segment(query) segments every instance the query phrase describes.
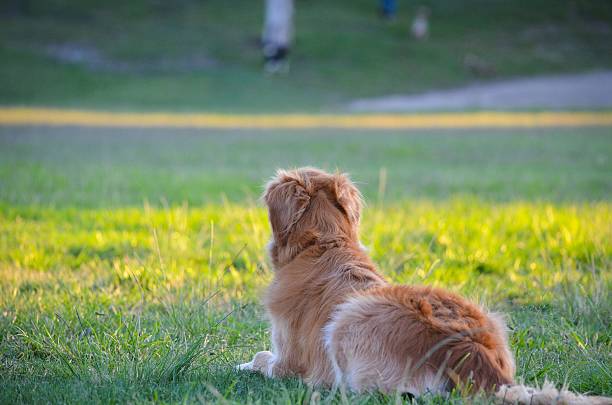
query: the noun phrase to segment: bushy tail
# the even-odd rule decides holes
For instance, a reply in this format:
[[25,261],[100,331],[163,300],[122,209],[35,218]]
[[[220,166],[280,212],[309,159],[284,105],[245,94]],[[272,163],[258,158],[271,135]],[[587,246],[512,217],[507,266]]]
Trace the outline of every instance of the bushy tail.
[[510,373],[493,360],[496,355],[493,350],[471,340],[467,340],[459,343],[453,344],[447,363],[447,372],[454,386],[462,389],[466,388],[472,392],[477,392],[481,390],[492,392],[496,387],[512,384],[513,381]]
[[559,405],[612,405],[612,398],[599,396],[585,396],[573,393],[565,389],[557,390],[553,384],[549,382],[545,382],[541,388],[535,388],[522,385],[503,385],[496,393],[497,403],[501,404],[538,405],[548,405],[552,404]]

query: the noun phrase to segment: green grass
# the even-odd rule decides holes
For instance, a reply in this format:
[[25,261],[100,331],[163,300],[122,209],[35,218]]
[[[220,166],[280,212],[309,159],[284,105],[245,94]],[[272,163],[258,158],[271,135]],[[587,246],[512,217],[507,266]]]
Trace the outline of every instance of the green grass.
[[607,128],[598,129],[470,131],[381,131],[203,131],[0,128],[0,202],[21,205],[35,204],[78,207],[141,206],[146,201],[153,205],[219,203],[225,198],[235,202],[256,200],[260,195],[264,181],[272,176],[276,168],[312,165],[331,170],[338,168],[351,173],[371,204],[379,200],[381,170],[386,176],[383,197],[388,200],[429,198],[442,199],[459,195],[476,196],[481,199],[499,201],[518,200],[576,201],[607,200],[612,193],[611,130]]
[[[476,80],[610,68],[612,61],[612,4],[595,0],[572,1],[540,0],[527,2],[518,0],[429,0],[401,3],[397,20],[390,24],[378,18],[376,0],[297,1],[296,40],[290,75],[275,77],[264,76],[257,39],[261,31],[262,5],[248,0],[224,0],[163,2],[148,0],[98,2],[69,0],[13,0],[0,7],[0,103],[110,109],[248,111],[326,111],[340,108],[352,98],[421,91],[464,84]],[[60,45],[97,51],[108,64],[96,68],[84,63],[68,63],[49,56],[49,48]],[[410,39],[410,22],[420,4],[431,8],[431,37],[421,43]],[[497,72],[491,78],[475,75],[463,64],[466,55],[474,56]]]
[[[319,394],[325,403],[395,403],[396,396],[379,394],[355,395],[313,391],[295,379],[273,380],[234,371],[233,367],[269,345],[267,325],[259,299],[272,274],[264,250],[270,232],[264,210],[257,201],[263,181],[279,166],[309,164],[350,171],[366,195],[368,205],[363,215],[362,240],[383,272],[393,282],[430,284],[446,287],[508,314],[512,348],[517,360],[517,377],[532,385],[548,380],[580,392],[612,395],[612,297],[611,137],[609,129],[528,131],[434,132],[214,132],[1,128],[0,139],[0,403],[161,402],[302,403]],[[444,403],[444,398],[429,396],[422,403]],[[460,404],[465,401],[457,392],[447,400]],[[380,187],[381,167],[387,179]]]

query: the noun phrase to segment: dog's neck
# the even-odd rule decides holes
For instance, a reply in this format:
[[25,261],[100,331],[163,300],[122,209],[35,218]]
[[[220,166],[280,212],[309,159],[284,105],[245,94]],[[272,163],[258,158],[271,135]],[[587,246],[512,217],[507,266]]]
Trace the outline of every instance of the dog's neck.
[[288,242],[283,245],[279,244],[273,237],[268,245],[268,252],[274,266],[277,269],[281,268],[291,262],[299,255],[309,249],[317,249],[323,252],[333,248],[353,245],[362,250],[362,244],[357,240],[353,240],[348,236],[343,234],[320,236],[313,232],[309,231],[295,237],[289,237]]

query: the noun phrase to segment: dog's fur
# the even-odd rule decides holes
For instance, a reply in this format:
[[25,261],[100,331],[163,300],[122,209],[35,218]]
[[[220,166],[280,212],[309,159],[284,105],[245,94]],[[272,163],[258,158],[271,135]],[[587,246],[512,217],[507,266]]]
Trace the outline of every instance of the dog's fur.
[[417,395],[428,391],[437,392],[446,391],[459,385],[473,391],[482,389],[488,391],[513,382],[515,366],[508,345],[504,322],[498,317],[457,295],[440,289],[420,286],[392,286],[386,282],[359,243],[358,234],[362,201],[358,190],[344,174],[328,174],[313,167],[289,171],[279,171],[275,179],[268,184],[263,198],[268,208],[273,235],[269,250],[275,273],[265,298],[265,306],[272,325],[272,352],[258,352],[252,361],[238,367],[259,372],[271,377],[297,376],[314,385],[333,386],[344,385],[355,391],[376,389],[388,392],[397,390]]

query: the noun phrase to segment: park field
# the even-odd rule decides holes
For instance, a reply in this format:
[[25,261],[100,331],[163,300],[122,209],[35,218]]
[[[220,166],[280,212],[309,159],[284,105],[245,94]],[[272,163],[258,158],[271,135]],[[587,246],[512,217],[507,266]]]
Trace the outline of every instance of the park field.
[[[612,3],[598,0],[462,0],[424,0],[400,3],[395,21],[384,21],[378,14],[378,0],[312,0],[296,2],[295,27],[295,45],[291,51],[291,74],[271,76],[263,74],[261,50],[259,44],[263,18],[263,4],[252,0],[182,0],[178,1],[124,0],[6,0],[0,7],[0,105],[52,106],[106,110],[249,112],[341,112],[352,99],[425,91],[516,77],[603,70],[612,68]],[[425,41],[416,41],[410,37],[410,26],[417,10],[423,5],[430,10],[430,37]]]
[[[272,273],[264,251],[270,232],[265,211],[258,199],[262,186],[278,167],[309,165],[349,172],[367,199],[360,237],[385,276],[398,283],[420,283],[446,287],[507,315],[512,349],[517,359],[517,379],[535,385],[548,380],[576,391],[612,396],[612,225],[612,140],[609,128],[573,129],[446,131],[216,131],[1,127],[0,138],[0,403],[195,403],[304,403],[311,402],[381,404],[402,400],[394,394],[341,394],[310,388],[293,379],[274,381],[235,371],[233,366],[250,359],[255,352],[269,348],[267,325],[259,299]],[[427,395],[419,403],[467,402],[458,391],[447,398]],[[490,403],[490,398],[479,396],[475,403]]]

